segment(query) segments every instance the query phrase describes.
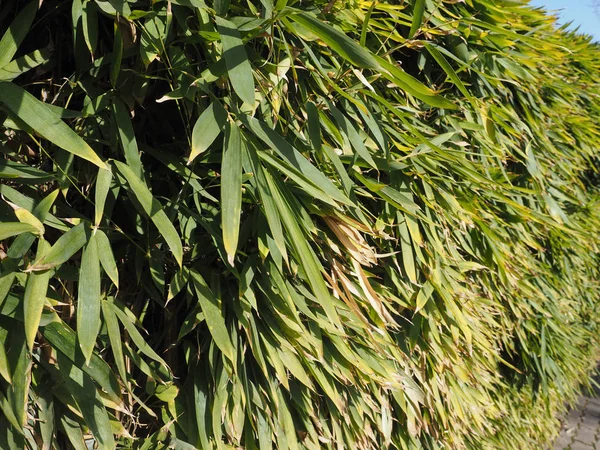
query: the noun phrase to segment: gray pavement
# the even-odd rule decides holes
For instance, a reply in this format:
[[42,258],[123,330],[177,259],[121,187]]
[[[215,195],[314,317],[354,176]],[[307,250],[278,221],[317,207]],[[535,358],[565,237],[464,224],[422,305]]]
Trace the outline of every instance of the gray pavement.
[[[565,418],[563,422],[563,427],[559,436],[554,445],[554,450],[600,450],[600,389],[595,387],[593,393],[585,393],[574,407]],[[598,383],[599,379],[597,376],[596,380]]]

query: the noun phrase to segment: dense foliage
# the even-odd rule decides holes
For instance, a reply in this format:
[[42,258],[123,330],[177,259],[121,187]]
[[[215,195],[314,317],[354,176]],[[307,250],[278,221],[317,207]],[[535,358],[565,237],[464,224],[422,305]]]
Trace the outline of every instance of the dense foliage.
[[585,381],[599,354],[600,313],[598,151],[600,147],[600,48],[586,37],[556,29],[553,18],[519,0],[305,1],[174,0],[170,1],[78,0],[11,1],[0,2],[0,241],[0,448],[59,449],[111,448],[382,449],[539,449],[557,432],[557,415]]

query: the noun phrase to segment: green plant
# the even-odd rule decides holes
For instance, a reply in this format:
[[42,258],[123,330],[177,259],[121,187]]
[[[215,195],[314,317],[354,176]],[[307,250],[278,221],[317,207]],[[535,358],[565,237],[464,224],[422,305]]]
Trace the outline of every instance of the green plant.
[[520,1],[494,0],[375,2],[202,1],[46,0],[41,5],[14,1],[0,13],[4,34],[0,44],[0,146],[2,270],[0,277],[0,373],[0,448],[83,449],[85,439],[103,449],[315,448],[484,449],[540,448],[557,429],[556,413],[576,395],[598,356],[599,305],[597,156],[600,133],[600,49],[584,36],[555,30],[554,19]]

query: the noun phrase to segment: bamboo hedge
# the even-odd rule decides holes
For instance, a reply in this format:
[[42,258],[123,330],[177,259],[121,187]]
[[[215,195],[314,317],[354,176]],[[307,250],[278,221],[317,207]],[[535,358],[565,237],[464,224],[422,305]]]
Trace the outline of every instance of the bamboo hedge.
[[519,0],[302,1],[174,0],[11,0],[0,7],[0,449],[124,449],[542,449],[558,433],[558,415],[588,379],[600,354],[600,233],[600,44],[556,25],[554,17]]

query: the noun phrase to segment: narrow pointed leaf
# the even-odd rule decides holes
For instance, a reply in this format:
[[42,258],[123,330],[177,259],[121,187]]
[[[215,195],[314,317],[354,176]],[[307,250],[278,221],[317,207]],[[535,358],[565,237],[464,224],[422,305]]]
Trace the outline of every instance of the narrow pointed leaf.
[[98,226],[101,222],[107,197],[112,179],[112,174],[110,170],[100,168],[96,179],[95,194],[95,208],[94,225]]
[[101,278],[100,267],[100,258],[98,253],[97,238],[97,232],[90,237],[90,238],[83,251],[79,273],[77,311],[77,335],[79,343],[87,364],[88,364],[93,351],[100,326],[100,312],[101,308],[100,303],[100,282]]
[[60,237],[44,255],[44,256],[36,260],[34,264],[30,269],[34,271],[45,270],[61,265],[68,260],[78,251],[84,246],[88,239],[89,232],[86,226],[83,222],[74,227]]
[[181,266],[183,257],[183,248],[177,231],[163,210],[161,204],[152,195],[147,187],[135,174],[130,167],[123,163],[115,161],[120,174],[124,177],[127,182],[127,189],[134,195],[146,214],[149,216],[165,240],[180,267]]
[[105,233],[101,230],[96,230],[95,238],[98,249],[99,256],[102,267],[108,276],[118,289],[119,286],[119,277],[117,265],[114,256],[110,242]]
[[127,164],[138,178],[143,179],[142,167],[137,142],[127,106],[121,101],[117,99],[113,103],[113,112],[115,120],[118,125],[117,128],[119,139]]
[[299,14],[294,14],[291,18],[296,22],[305,27],[321,39],[332,49],[341,56],[353,64],[363,68],[372,69],[378,69],[379,65],[377,61],[369,51],[350,38],[342,32],[334,28],[312,15],[303,12]]
[[29,232],[30,233],[35,233],[38,231],[36,227],[28,223],[12,222],[5,222],[0,224],[0,241],[1,241],[20,234]]
[[249,59],[239,32],[235,24],[218,16],[215,19],[223,47],[223,54],[226,64],[229,78],[234,90],[241,100],[250,105],[254,105],[255,100],[253,71]]
[[[24,307],[25,333],[28,347],[31,351],[36,336],[46,298],[49,280],[52,274],[52,270],[44,270],[46,271],[34,272],[29,273],[24,296]],[[45,240],[40,239],[38,243],[38,256],[41,256],[48,251],[50,246]]]
[[4,33],[0,42],[0,70],[10,63],[16,53],[18,48],[30,29],[38,8],[38,0],[30,1],[25,7],[21,8],[19,13],[8,28]]
[[233,351],[233,346],[225,321],[220,303],[211,291],[200,274],[191,269],[190,273],[194,286],[198,301],[203,313],[211,335],[216,345],[230,361],[233,361],[234,352]]
[[234,265],[234,259],[238,244],[241,215],[242,191],[242,154],[244,145],[241,133],[237,125],[232,123],[226,130],[221,169],[221,217],[224,247],[228,258],[229,264]]
[[74,155],[89,161],[101,168],[106,168],[105,164],[92,148],[65,123],[45,104],[37,99],[31,94],[13,83],[0,81],[0,102],[16,116],[44,138],[66,151]]
[[206,151],[209,147],[216,139],[227,122],[227,112],[218,101],[214,101],[200,116],[194,126],[192,133],[192,146],[190,155],[188,159],[188,164],[192,161],[199,155]]
[[413,0],[413,18],[408,36],[411,40],[421,26],[423,22],[423,18],[425,9],[425,0]]

